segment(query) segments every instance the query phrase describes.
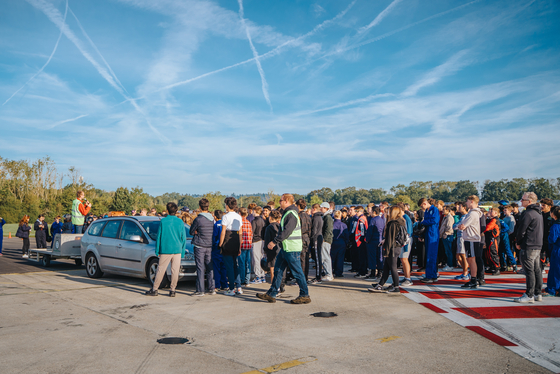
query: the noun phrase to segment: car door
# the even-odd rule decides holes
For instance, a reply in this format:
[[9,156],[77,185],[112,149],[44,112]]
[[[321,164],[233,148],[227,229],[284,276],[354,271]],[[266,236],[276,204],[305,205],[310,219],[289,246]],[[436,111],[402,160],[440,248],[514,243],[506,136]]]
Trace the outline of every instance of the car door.
[[[131,220],[124,220],[120,231],[118,244],[117,247],[118,266],[125,271],[133,273],[143,273],[142,260],[148,247],[148,241],[139,225],[135,222]],[[140,237],[143,242],[131,241],[132,237]]]
[[103,270],[114,271],[118,268],[118,264],[117,243],[121,240],[117,239],[122,221],[123,220],[109,220],[106,224],[99,238],[98,245],[101,266]]

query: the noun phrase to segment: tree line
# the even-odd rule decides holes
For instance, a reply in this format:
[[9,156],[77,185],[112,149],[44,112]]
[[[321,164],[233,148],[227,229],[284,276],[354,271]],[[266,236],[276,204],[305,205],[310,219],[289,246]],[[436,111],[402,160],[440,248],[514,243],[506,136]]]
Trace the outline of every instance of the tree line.
[[[201,195],[173,192],[153,197],[140,187],[120,187],[113,191],[102,190],[85,181],[76,167],[70,167],[66,172],[59,172],[53,160],[47,157],[33,161],[23,160],[10,160],[0,157],[0,215],[9,223],[17,223],[25,213],[34,219],[41,213],[45,214],[48,222],[52,222],[54,217],[70,213],[72,202],[78,190],[84,190],[87,198],[92,204],[92,214],[101,215],[111,211],[126,211],[155,208],[159,211],[164,211],[166,202],[173,201],[181,207],[197,208],[199,199],[203,197],[210,201],[210,209],[223,209],[224,194],[218,191],[214,191]],[[367,189],[352,187],[333,190],[327,187],[311,191],[306,194],[293,193],[296,199],[303,198],[310,204],[333,201],[338,205],[365,204],[372,202],[388,201],[389,203],[406,202],[416,209],[416,202],[423,197],[429,197],[447,202],[462,201],[469,195],[478,195],[482,201],[519,200],[524,192],[529,191],[535,192],[539,198],[560,199],[560,179],[534,178],[530,179],[514,178],[495,181],[487,180],[481,183],[469,180],[453,181],[414,181],[407,185],[399,184],[387,190],[380,188]],[[261,206],[269,201],[279,202],[280,196],[271,190],[266,193],[261,193],[242,195],[230,194],[237,198],[241,207],[254,203]]]

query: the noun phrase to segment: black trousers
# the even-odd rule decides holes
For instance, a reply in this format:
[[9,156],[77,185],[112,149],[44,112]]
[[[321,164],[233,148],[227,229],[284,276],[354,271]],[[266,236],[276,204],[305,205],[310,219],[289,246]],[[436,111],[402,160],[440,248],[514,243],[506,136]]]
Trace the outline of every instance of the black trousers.
[[419,268],[425,268],[426,264],[426,262],[425,243],[418,240],[416,243],[418,244],[416,245],[417,251],[417,264]]
[[30,243],[29,238],[23,238],[23,242],[22,253],[24,255],[29,253]]
[[383,286],[387,281],[389,276],[389,272],[391,272],[394,287],[399,287],[399,278],[397,266],[398,255],[394,257],[385,257],[384,260],[383,271],[381,279],[379,285]]
[[358,270],[358,275],[366,275],[367,273],[367,246],[365,242],[363,242],[358,246],[356,246],[356,250],[358,259],[358,267],[355,269]]
[[302,269],[304,274],[304,278],[307,282],[308,278],[309,268],[309,260],[308,245],[304,244],[302,250],[300,257],[301,261]]
[[41,248],[47,248],[46,234],[43,232],[38,231],[36,234],[36,245],[38,249]]
[[357,246],[355,240],[354,242],[354,238],[350,238],[351,245],[350,246],[349,250],[350,254],[351,264],[352,270],[357,271],[359,268],[359,258]]

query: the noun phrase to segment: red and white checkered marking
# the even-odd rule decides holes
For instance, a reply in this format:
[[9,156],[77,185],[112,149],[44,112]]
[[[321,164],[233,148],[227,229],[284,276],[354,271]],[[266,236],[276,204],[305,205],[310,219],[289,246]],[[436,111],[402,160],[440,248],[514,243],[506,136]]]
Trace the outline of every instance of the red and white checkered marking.
[[[511,273],[506,273],[496,277],[486,276],[486,285],[473,290],[459,287],[466,282],[452,279],[460,273],[440,272],[439,281],[433,284],[427,284],[414,280],[414,286],[401,288],[403,295],[412,300],[486,338],[515,352],[525,358],[555,372],[560,372],[560,297],[546,298],[533,304],[520,304],[514,302],[514,298],[521,296],[525,290],[525,276]],[[544,276],[544,285],[546,285],[546,276]]]

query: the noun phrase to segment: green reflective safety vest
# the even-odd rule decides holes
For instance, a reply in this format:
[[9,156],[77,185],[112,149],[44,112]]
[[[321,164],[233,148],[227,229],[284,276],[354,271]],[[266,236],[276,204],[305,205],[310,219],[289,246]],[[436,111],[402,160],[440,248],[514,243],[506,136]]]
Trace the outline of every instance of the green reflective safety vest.
[[282,247],[284,251],[289,252],[301,252],[303,244],[302,239],[301,226],[301,222],[299,217],[295,210],[289,210],[282,218],[281,223],[281,227],[284,231],[284,221],[288,214],[293,214],[297,220],[297,225],[294,230],[286,240],[282,241]]
[[73,199],[72,210],[72,224],[75,225],[83,225],[84,223],[84,217],[79,210],[79,205],[81,204],[81,200],[76,199],[74,201]]

